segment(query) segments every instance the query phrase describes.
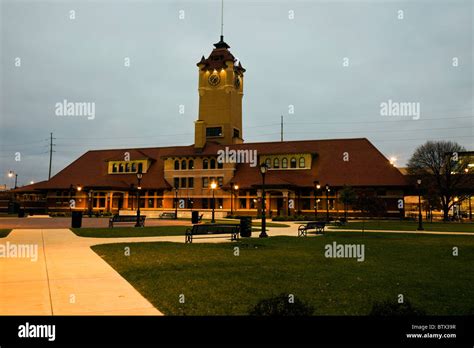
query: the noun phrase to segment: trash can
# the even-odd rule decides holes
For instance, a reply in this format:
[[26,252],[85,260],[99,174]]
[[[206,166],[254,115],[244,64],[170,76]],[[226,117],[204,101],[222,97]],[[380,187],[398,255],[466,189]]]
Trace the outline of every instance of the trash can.
[[241,216],[240,219],[240,236],[243,237],[251,237],[252,229],[252,218],[249,216]]
[[199,223],[199,212],[197,211],[192,211],[192,224],[196,224]]
[[73,211],[72,214],[71,227],[74,228],[81,228],[82,224],[82,217],[83,213],[79,211]]
[[8,214],[15,214],[19,213],[19,210],[20,206],[18,202],[14,202],[12,201],[8,203]]

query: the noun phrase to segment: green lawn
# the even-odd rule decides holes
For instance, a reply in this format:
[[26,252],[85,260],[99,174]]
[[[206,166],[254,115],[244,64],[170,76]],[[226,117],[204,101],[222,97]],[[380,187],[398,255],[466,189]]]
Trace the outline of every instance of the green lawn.
[[77,235],[81,237],[115,238],[122,237],[140,237],[163,236],[176,236],[178,235],[184,238],[185,230],[191,226],[160,226],[137,228],[133,227],[96,228],[72,228],[71,230]]
[[[336,227],[342,229],[351,229],[362,230],[363,225],[365,230],[393,230],[412,231],[416,231],[418,227],[418,222],[408,221],[382,221],[378,221],[354,222],[350,222],[344,226]],[[474,223],[439,222],[423,222],[424,231],[456,232],[469,232],[474,233]]]
[[[270,222],[266,222],[266,227],[274,227],[281,228],[290,227],[290,225],[282,223]],[[237,220],[214,220],[219,224],[237,224],[240,222]],[[261,228],[261,220],[252,220],[252,226],[260,226]],[[205,223],[210,223],[211,219],[203,219],[204,224]]]
[[8,235],[11,231],[11,229],[0,229],[0,238],[3,238],[8,236]]
[[[102,257],[161,311],[168,315],[245,315],[252,306],[260,300],[283,292],[292,294],[314,306],[316,315],[367,315],[375,300],[396,299],[400,293],[414,305],[433,315],[449,315],[474,313],[474,271],[474,238],[466,236],[409,235],[391,234],[378,235],[349,232],[341,232],[320,237],[273,237],[266,239],[246,239],[232,243],[185,244],[173,243],[137,243],[133,245],[130,257],[124,256],[124,244],[94,245],[93,250]],[[354,259],[329,259],[324,257],[324,246],[333,242],[351,244],[356,243],[365,245],[365,262],[358,262]],[[459,257],[452,256],[453,245],[459,248]],[[185,294],[185,303],[180,305],[179,294]],[[240,249],[240,256],[234,256],[234,249],[237,245]]]

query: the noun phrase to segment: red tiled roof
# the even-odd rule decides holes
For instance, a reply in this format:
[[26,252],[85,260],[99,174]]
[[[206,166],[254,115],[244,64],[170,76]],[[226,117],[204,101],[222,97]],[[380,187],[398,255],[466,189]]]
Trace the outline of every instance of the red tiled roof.
[[[353,186],[404,186],[408,184],[405,177],[365,138],[343,139],[250,143],[235,145],[228,145],[229,149],[242,150],[256,150],[258,155],[294,153],[313,153],[312,169],[304,170],[269,170],[266,176],[266,184],[270,185],[312,187],[315,180],[319,181],[321,185],[340,186],[346,185]],[[132,174],[108,174],[107,160],[123,159],[124,152],[130,152],[131,160],[147,158],[151,159],[152,163],[142,180],[142,188],[147,189],[166,189],[171,188],[164,179],[163,162],[166,157],[190,156],[194,157],[216,155],[218,150],[226,147],[216,143],[208,142],[202,150],[197,150],[193,145],[187,146],[155,148],[99,150],[90,151],[84,154],[49,180],[18,189],[23,191],[37,189],[69,189],[70,185],[80,185],[85,188],[94,187],[125,189],[136,183],[136,176]],[[258,167],[252,167],[248,164],[238,164],[232,181],[239,184],[242,189],[260,185],[261,177]],[[349,156],[348,161],[344,161],[343,155],[346,151]]]
[[[207,59],[202,56],[201,60],[197,64],[198,66],[202,65],[201,70],[216,70],[223,69],[227,68],[226,63],[228,61],[235,63],[236,59],[228,49],[230,47],[223,41],[223,37],[221,35],[221,39],[218,43],[214,44],[215,47]],[[242,73],[246,71],[239,62],[239,64],[234,66],[234,70],[240,73]]]

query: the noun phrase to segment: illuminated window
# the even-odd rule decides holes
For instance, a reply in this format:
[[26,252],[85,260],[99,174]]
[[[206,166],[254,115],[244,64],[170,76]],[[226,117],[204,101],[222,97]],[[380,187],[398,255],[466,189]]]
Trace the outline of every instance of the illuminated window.
[[279,168],[280,165],[279,160],[278,158],[275,158],[273,162],[273,167],[275,168]]
[[304,157],[300,157],[299,160],[299,167],[301,168],[305,168],[305,159]]
[[283,168],[288,168],[288,160],[285,156],[285,158],[282,158],[282,163],[281,161],[282,167]]
[[271,159],[269,158],[268,157],[265,161],[266,166],[269,168],[271,168]]

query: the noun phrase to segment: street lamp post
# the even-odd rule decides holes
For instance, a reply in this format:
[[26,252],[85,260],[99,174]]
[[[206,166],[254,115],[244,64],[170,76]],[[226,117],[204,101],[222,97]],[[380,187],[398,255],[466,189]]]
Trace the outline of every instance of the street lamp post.
[[141,227],[140,220],[140,198],[141,182],[143,175],[141,169],[139,169],[136,175],[137,177],[137,219],[135,226],[136,227]]
[[90,218],[92,215],[92,199],[93,191],[91,190],[89,190],[88,195],[88,214]]
[[260,232],[259,238],[263,238],[268,237],[268,236],[266,232],[266,207],[265,186],[265,175],[268,169],[268,167],[265,162],[260,165],[260,170],[262,177],[262,208],[261,206],[262,211],[261,230],[261,234]]
[[235,193],[238,189],[240,187],[236,184],[232,183],[230,183],[231,187],[231,217],[233,214],[233,204]]
[[15,177],[14,189],[18,188],[17,187],[17,182],[18,174],[11,170],[10,170],[8,174],[8,175],[11,179],[14,175]]
[[421,179],[417,179],[418,198],[418,220],[418,226],[417,230],[421,231],[424,230],[422,223],[422,219],[421,200],[421,184],[422,180]]
[[175,186],[175,212],[174,219],[177,219],[178,211],[178,197],[179,187],[177,186]]
[[211,203],[212,209],[212,214],[211,223],[215,223],[215,190],[217,186],[216,182],[213,181],[210,186],[210,187],[212,191],[212,199]]
[[328,223],[330,219],[329,212],[329,194],[330,188],[328,184],[325,185],[326,197],[326,219]]
[[314,181],[314,185],[315,189],[314,194],[315,192],[315,220],[317,220],[318,216],[318,202],[317,197],[319,189],[320,191],[321,184],[320,186],[319,181]]

